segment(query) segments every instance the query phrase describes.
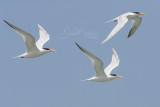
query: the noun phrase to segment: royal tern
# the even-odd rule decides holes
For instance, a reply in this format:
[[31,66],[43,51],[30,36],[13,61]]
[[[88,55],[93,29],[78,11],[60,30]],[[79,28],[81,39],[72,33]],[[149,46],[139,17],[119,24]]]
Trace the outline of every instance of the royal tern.
[[77,46],[90,58],[95,68],[96,73],[97,74],[93,77],[86,80],[98,82],[106,82],[112,80],[116,78],[122,78],[122,76],[119,76],[115,74],[111,74],[111,72],[114,68],[118,66],[120,61],[118,56],[115,50],[113,48],[112,50],[113,54],[112,52],[112,60],[110,64],[104,69],[103,68],[103,63],[100,59],[89,52],[76,43]]
[[133,33],[134,35],[134,33],[140,25],[142,20],[142,16],[141,18],[140,15],[146,15],[144,13],[134,12],[130,12],[123,14],[110,21],[107,22],[113,22],[111,21],[118,22],[118,24],[116,26],[111,32],[108,36],[102,43],[102,44],[107,41],[111,38],[120,30],[121,30],[122,27],[126,24],[128,20],[132,20],[132,26],[129,32],[128,37],[129,38]]
[[55,50],[52,50],[48,48],[43,48],[43,46],[50,38],[49,34],[38,24],[39,32],[40,36],[39,40],[35,43],[35,39],[32,35],[27,32],[26,32],[23,30],[13,25],[5,20],[3,21],[6,23],[11,27],[23,37],[21,38],[23,38],[26,45],[26,49],[27,48],[25,53],[21,55],[20,55],[16,57],[25,58],[31,58],[41,56],[49,52],[55,52]]

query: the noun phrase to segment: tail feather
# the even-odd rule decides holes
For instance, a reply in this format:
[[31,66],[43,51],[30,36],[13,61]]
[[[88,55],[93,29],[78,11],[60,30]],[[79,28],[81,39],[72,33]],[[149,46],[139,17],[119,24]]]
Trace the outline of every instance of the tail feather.
[[[118,18],[118,17],[114,19],[109,21],[103,23],[115,22],[117,22]],[[100,43],[102,44],[109,40],[111,38],[109,37],[108,37],[103,41]]]
[[19,56],[15,56],[17,57],[11,57],[14,58],[19,58]]
[[106,38],[105,40],[100,43],[102,44],[109,40],[111,38]]
[[88,80],[81,80],[79,81],[83,81],[83,82]]
[[23,58],[20,54],[19,56],[13,57],[11,58]]
[[103,23],[115,22],[118,20],[116,19],[111,20]]

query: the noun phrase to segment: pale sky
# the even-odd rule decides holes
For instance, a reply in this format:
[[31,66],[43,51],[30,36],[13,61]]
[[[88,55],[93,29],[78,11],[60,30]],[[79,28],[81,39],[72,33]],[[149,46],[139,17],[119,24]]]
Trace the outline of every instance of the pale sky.
[[[159,64],[160,56],[160,50],[159,46],[160,40],[159,26],[160,12],[160,2],[157,0],[148,1],[144,0],[115,0],[117,1],[109,0],[32,0],[0,0],[0,18],[1,16],[0,25],[0,45],[1,52],[0,55],[1,63],[0,72],[0,107],[159,107],[160,86],[159,85],[160,77],[159,79],[160,71]],[[16,26],[32,34],[37,40],[39,37],[39,33],[37,24],[39,24],[49,33],[51,38],[44,47],[58,50],[54,53],[49,53],[40,57],[30,59],[12,58],[25,52],[25,47],[24,42],[20,35],[2,21],[4,19]],[[123,78],[112,80],[114,81],[100,83],[88,81],[80,81],[92,77],[95,73],[94,68],[90,60],[75,44],[76,42],[96,56],[100,58],[104,63],[104,68],[110,63],[112,54],[112,47],[116,50],[120,59],[120,64],[112,73],[123,76]],[[100,44],[107,36],[116,24],[115,22],[103,23],[127,12],[139,12],[146,13],[138,30],[129,38],[127,38],[131,25],[131,21],[126,24],[123,29],[107,42],[102,45]]]

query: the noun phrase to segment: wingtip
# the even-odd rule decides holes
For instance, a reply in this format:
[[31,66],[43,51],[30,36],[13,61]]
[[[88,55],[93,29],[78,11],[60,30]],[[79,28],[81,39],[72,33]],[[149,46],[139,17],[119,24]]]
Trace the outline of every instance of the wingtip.
[[39,24],[38,23],[38,28],[41,29],[43,27]]
[[119,58],[119,57],[115,49],[113,47],[112,50],[112,54],[116,57],[118,61],[120,61]]
[[43,27],[39,24],[38,25],[39,30],[41,30],[47,33]]
[[128,34],[128,38],[132,35]]
[[100,43],[103,44],[107,41],[109,40],[107,39],[106,39]]
[[108,37],[103,41],[100,43],[103,44],[109,40],[111,38]]
[[84,52],[84,50],[79,44],[75,42],[75,43],[80,50]]
[[113,55],[114,53],[116,55],[117,54],[114,48],[112,48]]
[[104,42],[101,42],[102,45]]
[[4,22],[8,25],[14,29],[15,26],[10,23],[7,21],[3,19]]
[[112,47],[112,51],[115,51],[114,47],[113,49]]
[[80,45],[79,44],[75,42],[76,45],[81,49]]
[[39,24],[38,23],[38,27],[39,31],[41,31],[45,33],[47,35],[49,35],[45,29]]
[[3,20],[4,22],[8,24],[8,23],[4,18]]
[[75,42],[76,45],[79,46],[78,43]]

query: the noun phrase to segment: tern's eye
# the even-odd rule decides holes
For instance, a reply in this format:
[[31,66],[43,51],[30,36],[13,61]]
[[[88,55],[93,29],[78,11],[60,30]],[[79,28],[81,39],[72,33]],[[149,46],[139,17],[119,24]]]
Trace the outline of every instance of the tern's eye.
[[42,48],[45,50],[51,50],[48,48]]

